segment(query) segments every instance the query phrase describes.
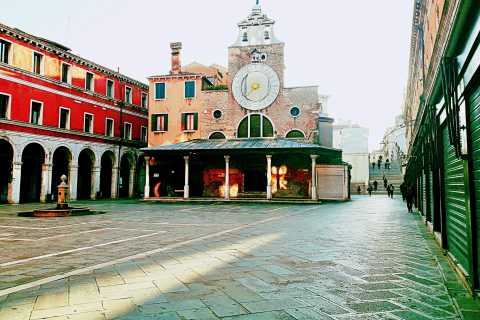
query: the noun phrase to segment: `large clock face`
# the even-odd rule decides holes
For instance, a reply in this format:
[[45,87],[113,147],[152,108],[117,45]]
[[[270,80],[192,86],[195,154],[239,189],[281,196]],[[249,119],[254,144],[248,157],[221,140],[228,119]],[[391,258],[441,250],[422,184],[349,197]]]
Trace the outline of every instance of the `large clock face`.
[[280,90],[280,81],[276,72],[268,65],[260,63],[254,63],[245,66],[237,72],[233,80],[232,85],[233,94],[236,101],[243,107],[250,110],[260,110],[269,106],[274,102],[278,95]]

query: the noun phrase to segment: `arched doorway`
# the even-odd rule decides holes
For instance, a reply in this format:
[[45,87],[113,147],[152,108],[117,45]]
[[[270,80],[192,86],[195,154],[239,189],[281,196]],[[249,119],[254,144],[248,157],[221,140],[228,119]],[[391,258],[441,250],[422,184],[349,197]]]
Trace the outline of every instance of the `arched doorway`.
[[9,201],[9,190],[11,186],[12,177],[13,161],[13,149],[10,143],[6,140],[0,139],[0,169],[6,174],[0,174],[0,203],[5,203]]
[[101,198],[107,199],[111,198],[112,184],[117,182],[112,180],[112,173],[114,161],[115,156],[112,151],[106,151],[102,156],[101,160],[100,183],[100,188]]
[[81,151],[78,160],[78,173],[77,196],[78,200],[86,200],[91,199],[93,185],[92,184],[93,169],[95,161],[95,156],[93,152],[89,149],[85,149]]
[[21,183],[20,192],[20,202],[39,202],[40,200],[42,181],[42,168],[45,161],[45,152],[42,146],[37,143],[31,143],[24,148],[22,155]]
[[146,180],[145,161],[144,157],[140,156],[137,161],[136,173],[135,188],[135,194],[138,198],[139,197],[144,194],[144,189]]
[[119,197],[123,198],[127,198],[130,197],[130,175],[131,171],[133,168],[132,163],[134,163],[133,161],[133,157],[131,154],[127,153],[122,156],[121,160],[120,169],[120,184]]
[[62,175],[67,175],[67,181],[71,180],[70,179],[70,166],[72,158],[71,151],[67,148],[62,146],[57,148],[54,153],[52,159],[52,173],[51,190],[54,201],[57,199],[57,188],[60,183],[60,179]]

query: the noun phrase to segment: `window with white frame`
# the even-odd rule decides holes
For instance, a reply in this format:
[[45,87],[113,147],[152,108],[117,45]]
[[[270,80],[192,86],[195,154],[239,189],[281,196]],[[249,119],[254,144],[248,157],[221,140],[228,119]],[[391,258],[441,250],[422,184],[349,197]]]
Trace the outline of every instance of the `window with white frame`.
[[85,113],[84,116],[84,132],[89,133],[93,133],[93,114],[87,113]]
[[132,88],[127,86],[125,88],[125,102],[130,103],[128,104],[132,104]]
[[140,132],[141,142],[142,142],[146,143],[147,141],[147,128],[145,126],[141,126],[141,134]]
[[90,72],[86,72],[85,81],[85,90],[93,92],[94,90],[94,74]]
[[11,95],[0,93],[0,119],[9,119],[10,115],[10,109],[11,99]]
[[107,79],[106,84],[106,93],[107,97],[112,98],[114,98],[114,81],[109,79]]
[[155,100],[162,100],[166,98],[166,84],[164,83],[162,83],[158,82],[160,83],[155,83]]
[[41,125],[42,123],[43,103],[38,101],[33,101],[32,99],[30,109],[30,123],[37,125]]
[[185,92],[184,94],[186,99],[193,99],[195,96],[195,92],[196,90],[195,85],[195,81],[185,81],[185,85],[184,83],[185,88]]
[[61,82],[66,83],[71,83],[71,67],[69,64],[63,63],[61,65]]
[[198,113],[182,113],[182,117],[181,122],[182,131],[194,131],[198,130]]
[[59,128],[64,129],[70,129],[70,109],[62,107],[60,107],[59,112]]
[[43,55],[37,52],[33,52],[33,69],[32,71],[37,74],[42,74],[43,72]]
[[148,100],[148,95],[146,93],[142,92],[141,95],[141,107],[143,108],[147,108]]
[[127,122],[125,123],[124,124],[124,139],[128,140],[132,140],[132,124]]
[[151,120],[151,128],[152,132],[164,132],[168,131],[168,114],[153,114]]
[[2,39],[0,39],[0,62],[7,64],[11,63],[10,62],[10,57],[11,43],[6,41]]
[[114,120],[110,118],[106,118],[105,131],[105,135],[109,137],[113,137],[114,135]]

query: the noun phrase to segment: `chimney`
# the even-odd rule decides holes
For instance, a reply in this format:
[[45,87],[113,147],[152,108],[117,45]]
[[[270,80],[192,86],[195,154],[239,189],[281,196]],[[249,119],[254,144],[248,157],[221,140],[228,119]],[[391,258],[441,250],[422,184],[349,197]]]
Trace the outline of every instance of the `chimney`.
[[175,42],[170,44],[171,50],[172,50],[171,55],[171,69],[170,73],[173,74],[180,74],[181,72],[181,63],[180,54],[182,47],[182,43],[180,42]]

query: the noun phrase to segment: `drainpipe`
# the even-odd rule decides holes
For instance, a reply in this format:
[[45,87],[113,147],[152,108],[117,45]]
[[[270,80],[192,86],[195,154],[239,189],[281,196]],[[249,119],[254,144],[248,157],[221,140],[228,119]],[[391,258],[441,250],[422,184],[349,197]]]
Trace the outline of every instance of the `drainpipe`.
[[[117,175],[117,198],[120,198],[120,190],[121,170],[121,152],[123,141],[124,134],[123,131],[123,113],[124,103],[122,99],[123,96],[124,98],[124,93],[123,91],[124,85],[122,81],[120,81],[120,99],[117,105],[120,107],[120,118],[119,122],[120,130],[120,137],[118,149],[117,166],[118,170]],[[120,69],[118,68],[117,72],[119,73]]]

